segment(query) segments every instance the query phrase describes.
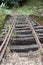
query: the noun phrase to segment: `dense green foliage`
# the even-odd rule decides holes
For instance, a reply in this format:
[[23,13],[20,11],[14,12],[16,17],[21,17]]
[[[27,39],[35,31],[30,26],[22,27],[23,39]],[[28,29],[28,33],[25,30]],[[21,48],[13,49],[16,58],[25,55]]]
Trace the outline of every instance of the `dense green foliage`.
[[26,0],[0,0],[0,5],[3,1],[3,4],[4,2],[7,7],[11,7],[15,5],[17,6],[21,5],[20,6],[24,4],[25,1],[28,1]]
[[5,3],[6,6],[8,7],[12,7],[14,5],[18,5],[18,0],[0,0],[0,5],[2,2]]
[[6,6],[11,8],[11,7],[15,5],[18,6],[22,6],[23,5],[25,1],[28,2],[32,2],[30,3],[34,2],[32,3],[36,2],[40,2],[39,1],[43,2],[43,0],[4,0],[0,0],[0,5],[2,2],[5,3]]
[[1,32],[2,27],[3,28],[6,21],[5,20],[6,16],[12,13],[11,12],[11,11],[7,9],[6,8],[5,4],[2,3],[0,6],[0,34]]
[[42,11],[43,13],[43,2],[40,0],[28,0],[28,2],[22,7],[17,9],[18,12],[28,15],[33,15],[34,13],[34,15],[38,14],[39,15]]

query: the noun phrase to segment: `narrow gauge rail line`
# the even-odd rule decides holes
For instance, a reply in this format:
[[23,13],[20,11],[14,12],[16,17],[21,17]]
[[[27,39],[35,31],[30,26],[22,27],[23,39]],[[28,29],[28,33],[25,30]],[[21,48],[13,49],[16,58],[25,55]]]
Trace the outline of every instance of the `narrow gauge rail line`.
[[15,17],[10,28],[9,27],[8,33],[7,33],[3,42],[1,46],[0,47],[0,64],[4,55],[8,44],[12,34],[13,30],[14,30],[15,22],[16,17]]

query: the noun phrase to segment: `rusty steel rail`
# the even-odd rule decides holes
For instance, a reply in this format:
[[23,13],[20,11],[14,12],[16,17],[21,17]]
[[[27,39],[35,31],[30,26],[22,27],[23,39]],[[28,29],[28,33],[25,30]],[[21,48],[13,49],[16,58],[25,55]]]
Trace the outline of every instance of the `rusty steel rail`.
[[1,46],[0,47],[0,64],[1,62],[5,52],[10,39],[13,31],[14,29],[16,17],[15,17],[10,28],[9,27],[8,33],[7,33],[3,42]]
[[43,52],[43,48],[41,43],[37,35],[37,34],[34,29],[30,21],[30,19],[29,21],[27,16],[25,16],[26,18],[27,23],[28,21],[28,25],[29,25],[32,32],[33,36],[34,37],[37,44],[41,50],[42,54]]

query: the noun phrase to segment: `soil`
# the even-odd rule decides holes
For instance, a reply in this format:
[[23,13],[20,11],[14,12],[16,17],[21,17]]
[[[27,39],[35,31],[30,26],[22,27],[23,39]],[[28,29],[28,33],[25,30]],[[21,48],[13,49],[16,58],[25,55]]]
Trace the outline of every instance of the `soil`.
[[42,16],[30,15],[30,17],[32,17],[35,21],[36,19],[36,23],[37,22],[42,25],[43,25],[43,16]]
[[24,55],[20,56],[21,52],[20,54],[15,52],[12,53],[8,48],[5,55],[5,56],[2,61],[1,65],[43,65],[42,61],[43,62],[42,54],[41,56],[40,50],[35,51],[33,52],[31,51],[27,53],[27,56],[22,56]]

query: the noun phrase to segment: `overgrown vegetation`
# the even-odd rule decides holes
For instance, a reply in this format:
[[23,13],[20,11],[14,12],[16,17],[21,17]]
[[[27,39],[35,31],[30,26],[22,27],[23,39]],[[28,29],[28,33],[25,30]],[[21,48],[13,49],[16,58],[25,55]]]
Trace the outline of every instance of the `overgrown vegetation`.
[[6,8],[5,4],[2,3],[0,6],[0,34],[1,32],[2,27],[3,28],[6,21],[5,20],[6,16],[12,13],[11,12],[11,11],[7,9]]
[[25,3],[23,2],[28,0],[0,0],[0,5],[2,2],[5,3],[6,6],[11,8],[13,8],[11,7],[15,5],[17,8],[20,4],[21,5]]
[[28,2],[22,7],[17,9],[17,11],[23,13],[24,14],[31,15],[35,14],[35,16],[38,12],[38,14],[42,12],[43,12],[43,2],[40,0],[28,0]]

